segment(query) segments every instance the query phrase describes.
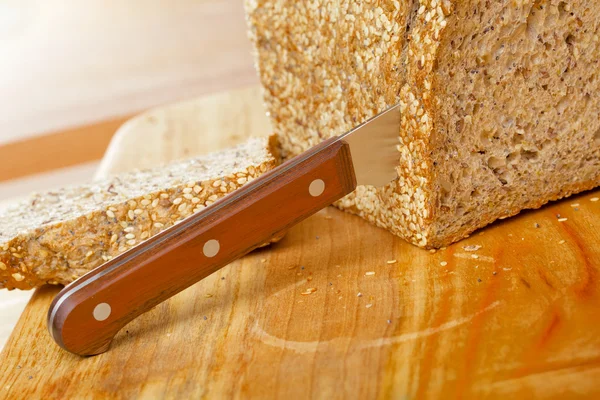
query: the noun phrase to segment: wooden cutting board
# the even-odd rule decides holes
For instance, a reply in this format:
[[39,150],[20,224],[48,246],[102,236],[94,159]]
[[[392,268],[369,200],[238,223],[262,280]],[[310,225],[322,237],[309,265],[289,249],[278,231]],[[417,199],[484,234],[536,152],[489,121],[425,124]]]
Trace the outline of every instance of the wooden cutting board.
[[[508,398],[542,398],[591,397],[600,395],[600,204],[600,190],[576,196],[495,224],[454,245],[434,253],[416,248],[352,215],[329,208],[290,230],[282,242],[244,257],[145,314],[120,332],[109,352],[92,358],[79,358],[60,349],[50,338],[45,327],[46,312],[58,288],[46,287],[37,291],[26,309],[0,357],[0,394],[8,398],[290,398]],[[126,124],[115,137],[97,176],[214,150],[240,141],[246,136],[270,134],[257,88],[249,88],[152,111]],[[313,294],[303,295],[307,288],[316,288]]]

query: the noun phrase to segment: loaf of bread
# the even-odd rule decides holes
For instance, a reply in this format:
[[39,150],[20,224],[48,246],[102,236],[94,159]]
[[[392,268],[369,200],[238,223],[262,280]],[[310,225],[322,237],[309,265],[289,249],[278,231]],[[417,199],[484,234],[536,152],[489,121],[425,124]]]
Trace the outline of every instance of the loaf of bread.
[[281,135],[282,156],[291,157],[327,138],[342,133],[395,104],[401,104],[402,124],[399,133],[399,179],[385,188],[361,187],[336,205],[350,211],[424,248],[440,247],[460,239],[492,221],[600,185],[600,1],[496,1],[420,0],[334,1],[246,0],[247,17],[267,107],[276,133]]
[[0,288],[28,289],[46,284],[67,284],[94,268],[198,211],[276,166],[279,160],[276,150],[276,139],[272,138],[250,139],[247,143],[227,150],[142,171],[134,171],[96,182],[32,195],[29,199],[6,210],[0,216]]

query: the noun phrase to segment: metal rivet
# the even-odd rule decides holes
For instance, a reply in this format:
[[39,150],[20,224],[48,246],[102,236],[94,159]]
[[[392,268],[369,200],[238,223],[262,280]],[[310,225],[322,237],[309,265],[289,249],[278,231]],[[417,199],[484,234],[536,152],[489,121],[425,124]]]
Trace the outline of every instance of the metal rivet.
[[103,321],[107,319],[110,316],[111,312],[111,308],[109,304],[107,303],[100,303],[94,308],[93,313],[94,318],[98,321]]
[[312,181],[309,187],[309,192],[311,196],[316,197],[320,196],[324,191],[325,187],[325,185],[324,181],[320,179],[317,179]]
[[220,245],[218,241],[213,239],[211,239],[204,244],[203,249],[203,254],[207,257],[211,258],[218,254],[218,253],[220,249]]

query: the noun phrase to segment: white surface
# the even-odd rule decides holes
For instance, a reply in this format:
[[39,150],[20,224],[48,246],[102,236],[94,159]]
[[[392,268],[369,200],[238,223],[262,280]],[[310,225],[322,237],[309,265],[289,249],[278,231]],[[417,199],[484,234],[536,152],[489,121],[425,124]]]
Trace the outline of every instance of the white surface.
[[247,37],[242,0],[0,0],[0,144],[69,127],[133,113],[149,107],[220,90],[257,82]]

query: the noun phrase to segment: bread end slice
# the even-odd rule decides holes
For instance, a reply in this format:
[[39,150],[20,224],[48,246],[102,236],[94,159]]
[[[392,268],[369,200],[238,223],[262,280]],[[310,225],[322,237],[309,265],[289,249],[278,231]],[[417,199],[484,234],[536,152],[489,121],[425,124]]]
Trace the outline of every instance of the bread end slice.
[[9,208],[0,215],[0,288],[15,289],[29,289],[48,284],[68,284],[86,273],[200,210],[275,167],[279,164],[277,137],[255,138],[232,148],[191,159],[178,161],[151,169],[125,173],[92,183],[68,187],[31,195],[28,199]]

